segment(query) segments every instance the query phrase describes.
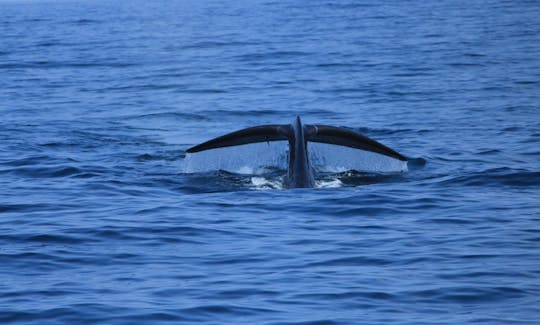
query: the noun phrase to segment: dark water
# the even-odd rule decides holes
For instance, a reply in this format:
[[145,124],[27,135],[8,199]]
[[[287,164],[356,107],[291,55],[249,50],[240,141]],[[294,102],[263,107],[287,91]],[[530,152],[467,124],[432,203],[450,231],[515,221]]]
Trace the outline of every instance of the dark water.
[[[0,323],[88,323],[326,324],[538,324],[540,316],[540,3],[536,1],[361,1],[131,1],[120,4],[104,1],[0,1]],[[226,132],[258,124],[290,122],[299,113],[306,122],[352,127],[413,158],[406,173],[371,173],[333,170],[319,174],[319,188],[283,190],[280,181],[284,166],[249,166],[249,149],[226,156],[248,162],[242,172],[212,170],[213,158],[185,157],[187,147]]]

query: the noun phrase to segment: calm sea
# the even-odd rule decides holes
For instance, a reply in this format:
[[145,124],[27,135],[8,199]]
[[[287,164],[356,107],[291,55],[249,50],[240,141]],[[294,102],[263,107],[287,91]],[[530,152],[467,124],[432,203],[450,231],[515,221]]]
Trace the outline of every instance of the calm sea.
[[[540,1],[338,1],[48,1],[0,0],[0,323],[135,324],[539,324],[540,317]],[[314,189],[282,189],[286,147],[232,148],[219,153],[185,154],[190,146],[234,130],[255,125],[290,123],[298,114],[307,123],[346,126],[363,133],[411,157],[407,172],[336,168],[324,159],[359,162],[352,153],[319,152],[321,171]]]

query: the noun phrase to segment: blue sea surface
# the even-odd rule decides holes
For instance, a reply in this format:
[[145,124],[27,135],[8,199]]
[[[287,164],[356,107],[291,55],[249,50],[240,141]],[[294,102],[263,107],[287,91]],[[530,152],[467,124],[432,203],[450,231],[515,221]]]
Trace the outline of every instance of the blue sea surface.
[[[540,1],[371,1],[170,1],[0,0],[0,324],[161,324],[540,324]],[[287,124],[298,115],[307,123],[350,127],[410,157],[406,172],[395,167],[388,170],[341,166],[364,160],[346,152],[317,152],[320,166],[315,189],[283,189],[287,145],[262,143],[257,149],[241,147],[187,155],[188,147],[226,133],[259,124]],[[336,166],[326,161],[336,157]]]

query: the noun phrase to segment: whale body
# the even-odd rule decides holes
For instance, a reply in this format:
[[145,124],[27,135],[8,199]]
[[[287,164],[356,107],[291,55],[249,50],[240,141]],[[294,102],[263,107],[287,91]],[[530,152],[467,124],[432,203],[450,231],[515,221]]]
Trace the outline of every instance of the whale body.
[[406,157],[394,150],[362,134],[347,128],[324,125],[317,125],[303,124],[299,116],[290,124],[262,125],[243,129],[220,136],[187,149],[188,154],[212,149],[260,142],[279,141],[288,141],[289,146],[288,169],[287,174],[284,179],[284,187],[291,188],[307,188],[315,186],[315,180],[314,171],[309,158],[307,146],[307,141],[339,145],[354,148],[379,154],[403,161],[407,161]]

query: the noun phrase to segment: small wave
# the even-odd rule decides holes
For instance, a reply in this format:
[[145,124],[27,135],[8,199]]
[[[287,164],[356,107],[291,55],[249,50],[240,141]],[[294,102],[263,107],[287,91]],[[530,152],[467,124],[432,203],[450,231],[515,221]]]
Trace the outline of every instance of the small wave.
[[294,58],[303,57],[311,54],[307,52],[295,51],[274,51],[272,52],[262,53],[258,53],[244,54],[236,56],[238,60],[250,62],[251,61],[255,61],[272,60],[288,58]]
[[468,57],[475,57],[479,58],[486,57],[486,55],[485,54],[477,53],[467,52],[469,53],[463,53],[463,56]]
[[467,68],[478,67],[482,67],[486,65],[480,63],[464,62],[454,62],[452,63],[447,63],[447,65],[453,68]]
[[162,151],[155,153],[150,154],[148,153],[141,154],[136,157],[138,161],[176,161],[176,160],[185,158],[185,152],[180,150],[168,150],[166,151]]
[[407,78],[414,77],[421,77],[432,76],[433,74],[434,73],[422,72],[401,72],[399,73],[393,73],[392,76],[395,77]]
[[540,82],[536,80],[521,80],[519,81],[515,81],[514,83],[518,85],[536,85]]
[[377,291],[343,291],[345,292],[331,293],[311,293],[295,295],[294,298],[299,299],[310,299],[328,301],[332,301],[344,299],[351,299],[355,298],[372,300],[391,300],[395,298],[395,296],[389,293]]
[[84,242],[85,241],[80,238],[56,234],[42,234],[38,235],[33,235],[29,236],[24,239],[25,241],[42,243],[45,244],[57,243],[62,244],[75,244]]
[[70,45],[72,44],[64,43],[63,43],[59,41],[55,41],[51,40],[52,41],[47,41],[41,42],[35,45],[37,47],[48,47],[61,46],[65,46]]
[[182,49],[186,50],[195,49],[209,49],[213,48],[234,47],[240,47],[252,45],[257,44],[257,43],[248,42],[242,41],[227,41],[211,40],[207,40],[205,41],[201,41],[186,45],[182,46]]
[[58,206],[54,205],[44,204],[33,203],[35,204],[4,204],[0,205],[0,213],[17,212],[23,212],[42,211],[47,210],[58,209]]
[[32,156],[20,159],[11,160],[6,162],[2,162],[3,165],[14,166],[29,166],[41,164],[53,160],[53,158],[47,155],[38,155],[36,156]]
[[172,85],[175,86],[170,88],[175,88],[174,92],[178,93],[195,94],[223,94],[228,92],[229,91],[221,88],[190,88],[186,89],[181,87],[176,86],[178,85]]
[[158,112],[146,114],[129,115],[120,118],[133,119],[161,119],[169,121],[173,120],[184,121],[188,120],[191,121],[209,121],[205,114],[190,113],[180,112],[170,112]]
[[387,265],[392,263],[392,261],[387,259],[377,258],[365,256],[354,256],[352,257],[347,257],[331,259],[319,262],[315,262],[308,264],[309,267],[342,266],[378,266]]
[[84,68],[88,69],[97,68],[125,68],[134,66],[136,64],[124,62],[64,62],[42,61],[35,61],[33,62],[7,63],[0,64],[0,69],[25,69],[29,68],[50,69],[75,68]]
[[515,171],[509,168],[495,168],[497,169],[492,169],[467,175],[454,177],[448,180],[441,182],[443,184],[460,184],[468,186],[526,186],[540,186],[540,172],[519,171]]
[[262,313],[275,312],[274,310],[270,309],[251,307],[245,307],[233,305],[228,305],[225,304],[221,305],[207,305],[185,308],[181,310],[187,314],[202,315],[215,315],[230,314],[236,316],[234,317],[253,315],[259,315]]
[[73,166],[53,166],[51,167],[23,167],[11,169],[7,169],[0,171],[0,173],[5,173],[14,174],[27,177],[36,178],[48,178],[65,177],[83,174],[83,170]]
[[81,25],[96,24],[100,22],[98,20],[90,19],[77,19],[79,20],[73,20],[68,22],[71,23],[79,25]]
[[245,110],[233,110],[235,109],[227,110],[222,110],[219,109],[215,110],[210,110],[212,111],[204,110],[197,113],[206,116],[213,116],[217,119],[221,119],[229,117],[244,117],[249,116],[247,117],[256,116],[262,119],[262,117],[271,117],[280,116],[281,112],[278,110],[270,110],[266,109],[254,110],[249,109]]
[[315,67],[322,68],[350,68],[357,67],[357,65],[353,63],[335,62],[331,63],[321,63],[315,64]]
[[488,287],[484,288],[480,287],[451,287],[449,288],[445,288],[422,290],[410,292],[411,296],[421,297],[425,299],[428,299],[433,302],[444,303],[481,303],[501,301],[506,301],[509,299],[524,297],[527,293],[521,289],[509,287]]

